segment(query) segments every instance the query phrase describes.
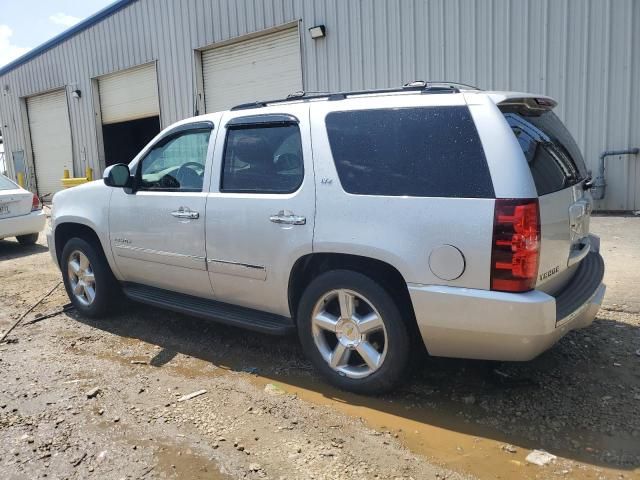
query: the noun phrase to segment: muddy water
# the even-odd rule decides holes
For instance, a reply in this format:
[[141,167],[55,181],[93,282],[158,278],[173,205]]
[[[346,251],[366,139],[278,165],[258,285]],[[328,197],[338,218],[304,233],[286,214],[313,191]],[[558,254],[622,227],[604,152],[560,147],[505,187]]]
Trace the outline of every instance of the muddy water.
[[[640,479],[640,470],[621,470],[590,464],[588,458],[582,461],[564,460],[577,458],[575,452],[552,452],[561,457],[555,464],[542,468],[530,464],[524,459],[532,449],[529,442],[476,423],[472,424],[459,414],[460,404],[441,398],[437,398],[437,408],[431,405],[428,398],[418,400],[397,396],[391,399],[356,396],[333,389],[313,376],[295,375],[271,375],[269,365],[261,365],[260,360],[247,352],[238,358],[228,352],[223,358],[212,358],[205,360],[182,354],[176,355],[162,366],[177,375],[189,378],[203,378],[240,371],[250,357],[252,365],[258,365],[256,371],[265,375],[241,374],[261,389],[268,383],[276,383],[286,391],[314,404],[327,406],[355,418],[360,418],[372,428],[380,432],[389,432],[416,454],[420,454],[445,467],[470,474],[482,479],[540,479],[557,477],[572,479],[614,479],[625,478]],[[148,360],[149,356],[128,356],[105,354],[99,356],[127,364],[132,360]],[[181,460],[167,450],[167,460],[162,464],[179,466]],[[119,341],[135,350],[140,344],[139,340],[122,337]],[[507,442],[515,446],[517,451],[511,454],[503,449]],[[201,478],[197,468],[184,478]],[[573,437],[578,432],[565,432]],[[628,439],[632,443],[638,439]]]
[[[569,479],[640,478],[640,471],[631,472],[599,467],[579,462],[560,461],[544,469],[530,464],[524,459],[532,450],[521,446],[517,439],[509,437],[509,443],[516,447],[516,453],[510,453],[504,450],[505,443],[493,439],[506,436],[485,426],[474,426],[474,435],[460,433],[470,429],[453,405],[447,410],[440,405],[436,410],[423,405],[417,406],[410,401],[396,398],[392,400],[354,395],[334,389],[312,377],[302,377],[274,376],[270,377],[251,374],[245,376],[259,388],[264,388],[267,383],[275,383],[289,393],[296,394],[299,398],[317,405],[324,405],[355,418],[360,418],[372,428],[380,432],[389,432],[413,452],[424,456],[445,467],[470,474],[482,479],[534,479],[547,478],[551,475]],[[192,378],[223,374],[236,370],[227,366],[213,367],[210,363],[190,357],[183,357],[167,366],[174,373]],[[446,423],[433,416],[447,415]],[[436,425],[445,423],[451,428],[441,428]],[[627,477],[619,477],[622,472]],[[554,452],[560,456],[563,452]]]
[[180,450],[173,446],[165,445],[160,445],[156,453],[156,457],[158,461],[157,465],[154,467],[154,471],[164,477],[170,478],[174,477],[195,480],[230,480],[231,477],[221,473],[218,467],[209,459],[196,454],[190,450]]
[[[218,465],[212,460],[198,454],[188,447],[180,448],[178,446],[158,441],[145,440],[127,436],[125,431],[125,441],[133,447],[146,449],[154,452],[155,464],[150,465],[140,479],[152,471],[155,473],[154,477],[187,479],[194,480],[231,480],[232,477],[222,473]],[[102,430],[106,430],[110,425],[106,422],[101,422],[96,426]]]
[[[569,479],[597,479],[640,478],[640,471],[629,472],[572,461],[559,460],[555,465],[542,469],[525,461],[531,450],[522,446],[526,443],[510,436],[509,443],[518,449],[514,454],[504,450],[505,443],[493,439],[506,436],[485,426],[473,426],[474,435],[462,433],[471,430],[454,405],[447,409],[439,404],[436,410],[423,405],[417,406],[410,401],[396,398],[392,400],[354,395],[337,390],[312,377],[269,376],[247,375],[251,382],[262,388],[269,383],[275,383],[289,393],[296,394],[299,398],[317,405],[324,405],[355,418],[360,418],[372,428],[380,432],[389,432],[413,452],[424,456],[445,467],[470,474],[482,479],[536,479],[547,478],[551,475]],[[189,357],[186,362],[170,367],[178,373],[199,376],[209,369],[209,363]],[[216,369],[216,375],[232,370],[228,366]],[[446,422],[434,416],[447,415]],[[446,423],[450,428],[443,428],[436,425]],[[555,451],[557,455],[562,456],[562,452]]]
[[[562,461],[543,470],[524,461],[530,450],[519,446],[512,437],[509,441],[518,449],[514,454],[502,450],[505,443],[492,440],[499,434],[481,426],[487,436],[459,433],[470,428],[457,418],[454,411],[444,413],[450,417],[446,423],[456,430],[437,427],[433,423],[442,423],[431,417],[433,413],[428,409],[417,408],[401,400],[387,400],[351,395],[314,382],[306,385],[298,378],[294,386],[282,378],[277,382],[284,390],[312,403],[331,407],[353,417],[360,418],[377,431],[391,432],[413,452],[420,454],[450,469],[471,474],[481,479],[534,479],[547,478],[551,475],[569,479],[640,478],[640,471],[624,472],[625,477],[620,477],[622,471],[613,469],[596,467],[576,462],[564,465]],[[272,380],[254,376],[252,381],[261,386]],[[438,407],[438,414],[442,415],[443,409]],[[454,427],[456,422],[460,423],[459,428]]]

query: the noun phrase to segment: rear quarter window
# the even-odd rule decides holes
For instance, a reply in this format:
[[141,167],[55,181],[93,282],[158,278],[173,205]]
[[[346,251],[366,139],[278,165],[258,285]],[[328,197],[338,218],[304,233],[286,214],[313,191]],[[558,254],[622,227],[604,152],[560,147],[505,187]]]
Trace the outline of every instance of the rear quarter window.
[[551,111],[536,115],[528,114],[512,109],[502,109],[503,114],[520,145],[527,160],[539,196],[556,192],[577,184],[586,178],[587,174],[585,164],[579,148],[568,130],[556,115]]
[[347,193],[362,195],[493,198],[494,190],[483,149],[467,106],[451,106],[361,110],[333,112],[327,115],[326,124],[331,150],[342,186]]

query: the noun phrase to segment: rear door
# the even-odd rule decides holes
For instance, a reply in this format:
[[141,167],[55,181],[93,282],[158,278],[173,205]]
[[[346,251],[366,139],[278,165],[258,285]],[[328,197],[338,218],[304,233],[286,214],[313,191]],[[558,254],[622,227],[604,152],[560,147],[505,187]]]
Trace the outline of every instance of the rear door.
[[522,149],[527,161],[539,196],[541,229],[542,233],[537,288],[550,292],[557,291],[569,280],[576,265],[583,259],[590,250],[588,239],[590,217],[593,203],[590,193],[582,187],[588,175],[580,150],[568,130],[554,113],[549,109],[533,109],[520,107],[511,102],[509,106],[500,107]]
[[288,291],[289,275],[297,259],[312,252],[315,210],[314,170],[312,162],[308,105],[287,105],[285,114],[278,107],[269,107],[255,111],[230,111],[223,115],[217,138],[211,187],[206,209],[206,246],[208,267],[215,298],[221,301],[289,316]]

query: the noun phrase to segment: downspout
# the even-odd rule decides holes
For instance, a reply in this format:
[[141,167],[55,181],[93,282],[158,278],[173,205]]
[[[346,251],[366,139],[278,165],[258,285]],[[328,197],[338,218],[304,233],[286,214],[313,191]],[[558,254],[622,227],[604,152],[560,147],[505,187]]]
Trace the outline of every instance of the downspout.
[[640,148],[639,147],[622,150],[607,150],[601,153],[599,157],[599,173],[593,184],[591,192],[594,199],[597,200],[602,200],[605,196],[606,190],[605,167],[605,160],[607,156],[628,155],[636,155],[640,153]]

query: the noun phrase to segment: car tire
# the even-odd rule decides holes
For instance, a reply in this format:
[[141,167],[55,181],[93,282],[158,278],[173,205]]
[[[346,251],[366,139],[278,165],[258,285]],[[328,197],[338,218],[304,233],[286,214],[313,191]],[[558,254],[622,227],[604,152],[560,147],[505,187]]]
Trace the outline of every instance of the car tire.
[[341,389],[362,394],[379,394],[389,391],[405,378],[411,346],[408,326],[393,298],[379,283],[360,273],[347,270],[333,270],[317,276],[306,288],[299,303],[297,319],[299,337],[304,351],[315,367],[330,383]]
[[100,248],[93,243],[81,238],[71,238],[64,246],[61,257],[61,269],[65,288],[70,299],[76,310],[84,316],[95,318],[101,317],[113,311],[120,295],[120,288]]
[[16,237],[17,241],[22,245],[24,246],[28,246],[36,244],[39,238],[39,233],[31,233],[33,234],[20,235]]

